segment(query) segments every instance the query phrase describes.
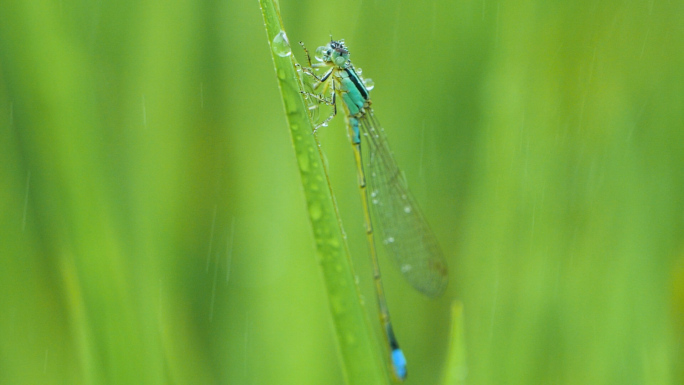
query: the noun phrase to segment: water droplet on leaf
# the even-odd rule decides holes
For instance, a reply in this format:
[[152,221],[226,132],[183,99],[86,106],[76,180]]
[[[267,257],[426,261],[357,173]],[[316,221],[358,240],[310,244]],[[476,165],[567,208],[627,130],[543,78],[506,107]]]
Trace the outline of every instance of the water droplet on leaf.
[[272,48],[275,53],[281,57],[285,57],[290,56],[292,52],[289,42],[286,35],[284,31],[280,31],[274,38],[272,42]]

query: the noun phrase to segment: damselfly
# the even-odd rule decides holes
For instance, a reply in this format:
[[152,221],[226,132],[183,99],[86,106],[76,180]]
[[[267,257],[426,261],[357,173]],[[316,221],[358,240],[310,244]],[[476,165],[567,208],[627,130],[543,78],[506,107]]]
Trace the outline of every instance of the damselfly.
[[[409,191],[403,174],[397,166],[389,146],[383,129],[372,111],[369,95],[372,85],[368,78],[364,81],[349,59],[350,54],[342,40],[331,41],[328,45],[317,48],[315,56],[317,63],[312,64],[309,53],[303,45],[309,66],[302,69],[305,74],[315,79],[311,85],[313,92],[303,91],[314,103],[324,103],[332,106],[332,113],[317,127],[326,126],[337,113],[337,100],[341,98],[346,115],[348,128],[356,160],[367,233],[374,273],[374,278],[381,321],[389,347],[392,370],[397,379],[402,380],[406,377],[406,361],[395,337],[383,289],[379,265],[376,253],[374,234],[371,218],[371,211],[382,241],[395,264],[413,287],[429,297],[436,297],[444,292],[448,281],[447,264],[434,235]],[[362,157],[361,136],[367,146],[369,159],[365,163]]]

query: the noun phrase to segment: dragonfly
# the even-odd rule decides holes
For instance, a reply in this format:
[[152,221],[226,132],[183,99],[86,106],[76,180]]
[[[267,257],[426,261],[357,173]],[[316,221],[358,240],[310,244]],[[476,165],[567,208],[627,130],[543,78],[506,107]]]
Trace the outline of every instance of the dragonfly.
[[314,129],[314,133],[321,127],[326,126],[338,114],[338,103],[343,108],[354,153],[364,212],[366,232],[370,250],[379,314],[389,352],[389,363],[395,379],[403,380],[407,377],[406,358],[395,336],[383,288],[376,247],[376,233],[373,226],[374,219],[378,235],[395,265],[411,286],[428,297],[437,297],[445,291],[448,283],[448,270],[446,261],[435,236],[409,190],[404,175],[398,167],[388,143],[384,130],[373,112],[369,93],[373,86],[371,79],[363,79],[350,60],[350,53],[343,40],[332,39],[328,44],[317,48],[315,52],[316,63],[312,64],[310,55],[304,44],[300,42],[305,52],[309,67],[302,67],[303,73],[312,78],[311,91],[301,92],[313,101],[312,106],[322,103],[332,107],[332,113]]

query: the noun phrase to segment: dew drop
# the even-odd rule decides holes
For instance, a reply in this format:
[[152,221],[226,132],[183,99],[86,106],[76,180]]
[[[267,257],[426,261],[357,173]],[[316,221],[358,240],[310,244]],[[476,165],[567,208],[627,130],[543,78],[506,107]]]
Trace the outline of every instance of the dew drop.
[[408,205],[404,207],[404,212],[408,214],[409,212],[410,214],[412,210],[410,206],[408,206]]
[[304,172],[308,172],[310,170],[310,166],[309,157],[305,154],[299,154],[297,157],[300,170]]
[[309,205],[309,210],[310,218],[314,221],[320,220],[323,215],[323,209],[319,203],[315,202],[314,202]]
[[317,61],[322,62],[324,61],[324,57],[327,55],[326,50],[327,52],[327,48],[324,46],[319,46],[315,51],[315,52],[314,56]]
[[292,51],[287,37],[284,31],[280,31],[274,38],[272,42],[272,48],[275,54],[281,57],[286,57],[291,55]]
[[367,78],[363,80],[364,85],[368,91],[372,90],[374,87],[374,82],[372,79],[368,78]]

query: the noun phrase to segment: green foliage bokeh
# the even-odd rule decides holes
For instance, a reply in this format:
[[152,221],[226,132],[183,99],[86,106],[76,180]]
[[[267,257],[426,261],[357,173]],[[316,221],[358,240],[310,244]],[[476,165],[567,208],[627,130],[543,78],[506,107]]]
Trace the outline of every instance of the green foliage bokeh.
[[[342,384],[343,378],[293,152],[257,1],[9,1],[0,3],[0,384]],[[432,301],[411,290],[382,254],[388,299],[397,333],[409,361],[409,384],[436,384],[445,369],[451,300],[463,301],[466,384],[678,384],[684,381],[684,54],[684,6],[681,2],[433,1],[348,1],[282,1],[280,7],[295,56],[304,61],[296,42],[302,39],[311,50],[331,38],[345,38],[355,64],[374,80],[373,107],[386,130],[396,156],[450,263],[450,286],[445,297]],[[319,133],[357,274],[369,311],[374,311],[371,275],[353,159],[341,118]]]

